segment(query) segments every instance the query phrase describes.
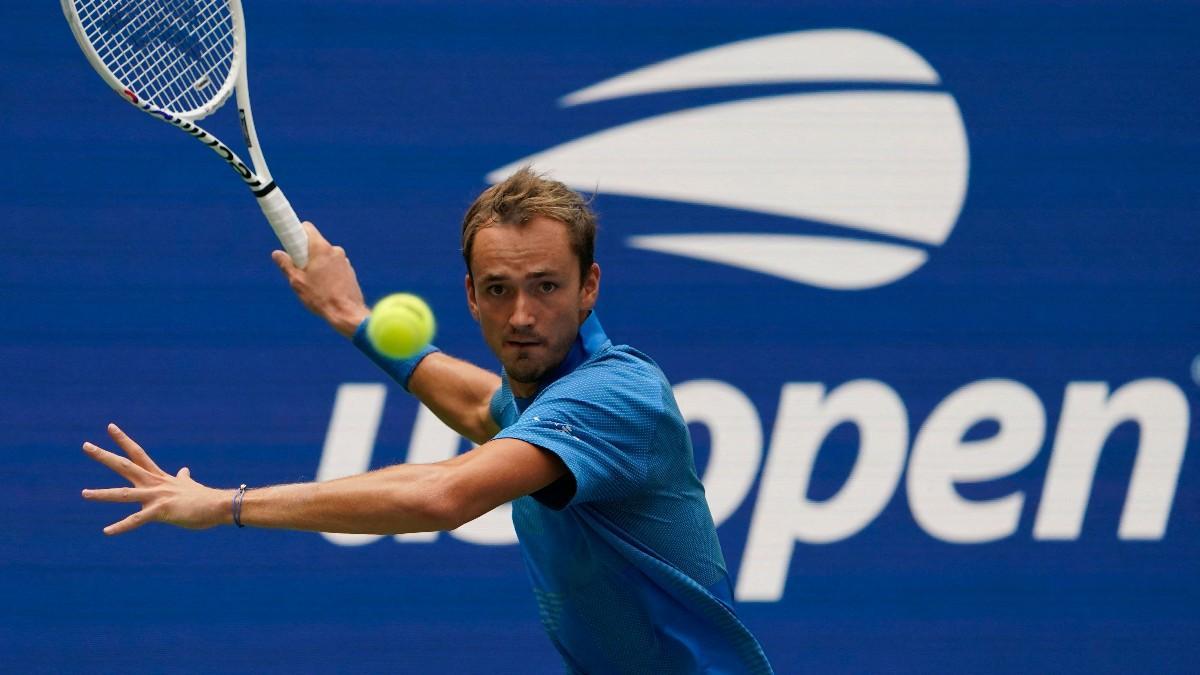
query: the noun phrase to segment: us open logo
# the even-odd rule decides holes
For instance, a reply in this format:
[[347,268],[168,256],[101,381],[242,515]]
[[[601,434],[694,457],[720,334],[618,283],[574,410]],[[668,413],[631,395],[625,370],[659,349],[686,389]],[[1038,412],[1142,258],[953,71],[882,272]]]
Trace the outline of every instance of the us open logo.
[[[568,107],[633,96],[704,88],[793,83],[817,86],[818,90],[738,100],[666,113],[600,131],[523,158],[487,174],[489,182],[499,182],[526,163],[579,190],[690,203],[797,219],[799,233],[745,232],[732,212],[725,232],[650,234],[628,238],[631,247],[729,265],[827,289],[858,290],[886,285],[915,272],[950,235],[961,211],[969,177],[968,145],[962,117],[953,95],[934,89],[942,84],[938,73],[915,51],[887,36],[860,30],[839,29],[793,32],[745,40],[698,51],[616,76],[563,97],[559,105]],[[803,221],[831,226],[836,236],[805,234]]]
[[[940,393],[931,411],[927,393],[913,406],[890,383],[867,377],[839,383],[784,381],[777,400],[755,400],[735,382],[699,377],[672,385],[684,421],[707,429],[709,452],[701,477],[714,522],[720,529],[745,505],[752,505],[733,596],[740,602],[782,601],[800,546],[833,545],[855,538],[902,499],[916,527],[940,543],[981,546],[1021,536],[1038,541],[1077,541],[1084,536],[1084,519],[1102,480],[1109,504],[1121,498],[1097,469],[1115,431],[1132,424],[1139,430],[1118,525],[1106,535],[1120,541],[1156,541],[1165,538],[1191,433],[1189,397],[1171,380],[1150,376],[1121,381],[1079,380],[1037,391],[1018,380],[988,376]],[[628,238],[633,247],[746,269],[822,288],[853,290],[882,286],[914,272],[949,237],[962,208],[968,174],[967,141],[957,105],[925,60],[892,39],[863,31],[837,30],[783,34],[717,47],[631,72],[566,96],[564,107],[645,93],[757,83],[816,82],[802,92],[738,100],[650,117],[573,140],[490,173],[495,182],[528,162],[577,188],[726,209],[728,232],[652,233]],[[383,383],[348,383],[339,386],[316,478],[323,482],[369,470],[389,389]],[[487,546],[517,544],[509,503],[451,531],[394,535],[403,544],[433,544],[444,538]],[[466,441],[421,405],[413,418],[406,462],[433,463],[456,457]],[[817,499],[808,491],[831,432],[849,423],[858,433],[854,466],[833,495]],[[1021,474],[1024,485],[985,497],[959,489]],[[749,232],[747,212],[778,216],[795,231]],[[324,533],[325,539],[338,546],[362,546],[382,539],[377,535]],[[986,439],[970,435],[983,422],[996,427]],[[774,423],[768,428],[763,408],[773,410]]]

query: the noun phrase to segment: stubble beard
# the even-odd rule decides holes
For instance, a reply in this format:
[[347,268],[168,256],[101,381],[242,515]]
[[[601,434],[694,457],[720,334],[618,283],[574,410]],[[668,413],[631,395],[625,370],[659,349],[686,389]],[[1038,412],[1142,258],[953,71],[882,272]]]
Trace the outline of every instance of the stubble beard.
[[505,365],[505,372],[510,380],[521,384],[534,385],[538,383],[545,375],[550,370],[546,367],[531,363],[524,359],[518,359],[517,363]]
[[526,385],[535,385],[540,384],[547,374],[559,365],[566,358],[571,342],[564,347],[561,346],[555,350],[553,356],[543,360],[537,360],[531,356],[523,356],[519,353],[510,363],[503,363],[506,375],[511,381]]

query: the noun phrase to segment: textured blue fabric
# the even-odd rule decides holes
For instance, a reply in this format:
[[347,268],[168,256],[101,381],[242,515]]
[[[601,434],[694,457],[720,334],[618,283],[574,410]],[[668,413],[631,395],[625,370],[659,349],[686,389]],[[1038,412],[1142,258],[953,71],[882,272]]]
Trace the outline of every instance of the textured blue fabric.
[[431,344],[425,347],[413,357],[406,359],[394,359],[379,352],[371,343],[367,335],[367,327],[370,320],[369,316],[360,323],[355,332],[352,339],[353,344],[386,372],[408,392],[408,382],[420,361],[430,354],[441,350]]
[[518,438],[557,454],[571,473],[537,494],[514,501],[513,516],[544,627],[571,670],[584,673],[768,673],[772,670],[756,640],[732,610],[731,586],[702,486],[696,474],[689,433],[664,374],[647,356],[627,346],[612,346],[594,313],[585,321],[573,350],[532,399],[515,399],[506,377],[492,401],[492,416],[502,429],[497,438]]

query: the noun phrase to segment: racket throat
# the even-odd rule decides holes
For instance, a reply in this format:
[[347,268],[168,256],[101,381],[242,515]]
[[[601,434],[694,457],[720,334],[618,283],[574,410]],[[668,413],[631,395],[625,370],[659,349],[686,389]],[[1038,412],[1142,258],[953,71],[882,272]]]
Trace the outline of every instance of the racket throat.
[[247,120],[247,110],[239,105],[238,111],[242,133],[248,149],[257,147],[256,146],[254,135],[250,131],[249,124]]

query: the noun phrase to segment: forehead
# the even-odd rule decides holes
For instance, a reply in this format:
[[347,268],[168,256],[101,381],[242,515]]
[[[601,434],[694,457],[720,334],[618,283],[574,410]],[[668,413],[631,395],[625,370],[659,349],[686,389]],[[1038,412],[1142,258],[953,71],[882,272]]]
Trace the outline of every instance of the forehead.
[[571,247],[566,225],[560,221],[543,216],[535,216],[525,223],[515,224],[497,224],[481,229],[476,233],[471,252],[471,270],[474,275],[522,276],[536,272],[554,272],[566,274],[579,264]]

